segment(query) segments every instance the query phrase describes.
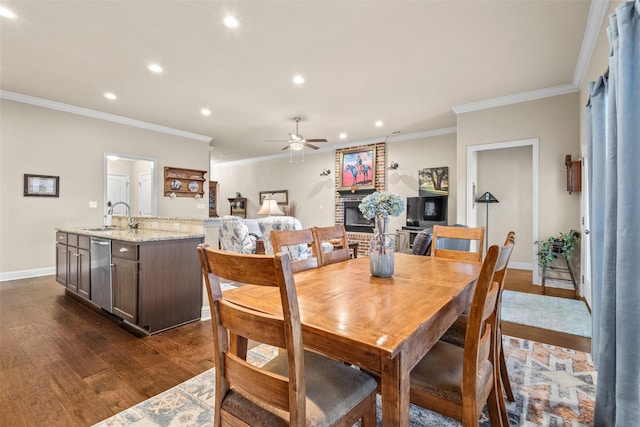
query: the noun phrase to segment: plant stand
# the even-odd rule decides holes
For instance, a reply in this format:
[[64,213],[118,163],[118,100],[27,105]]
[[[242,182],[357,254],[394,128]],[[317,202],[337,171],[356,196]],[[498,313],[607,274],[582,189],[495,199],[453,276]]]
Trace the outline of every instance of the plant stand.
[[[553,244],[551,253],[555,259],[561,258],[564,260],[566,267],[555,266],[551,266],[550,263],[544,266],[542,272],[542,283],[543,293],[546,292],[545,282],[547,278],[563,281],[569,282],[569,280],[572,284],[576,293],[578,293],[578,289],[573,270],[570,263],[568,258],[563,256],[561,249],[563,245],[563,242],[558,242]],[[556,271],[569,275],[570,279],[563,279],[561,278],[548,276],[549,270]]]

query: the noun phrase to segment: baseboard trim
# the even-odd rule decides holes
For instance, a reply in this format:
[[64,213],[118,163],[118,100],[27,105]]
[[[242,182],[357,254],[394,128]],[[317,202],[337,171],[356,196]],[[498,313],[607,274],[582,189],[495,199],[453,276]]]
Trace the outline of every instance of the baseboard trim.
[[46,276],[55,274],[55,267],[49,267],[47,268],[43,268],[27,270],[10,272],[0,273],[0,282],[15,280],[37,277]]
[[509,268],[532,271],[533,267],[531,263],[519,262],[509,262]]
[[203,306],[201,310],[201,316],[200,320],[203,321],[212,319],[211,318],[211,310],[209,306]]

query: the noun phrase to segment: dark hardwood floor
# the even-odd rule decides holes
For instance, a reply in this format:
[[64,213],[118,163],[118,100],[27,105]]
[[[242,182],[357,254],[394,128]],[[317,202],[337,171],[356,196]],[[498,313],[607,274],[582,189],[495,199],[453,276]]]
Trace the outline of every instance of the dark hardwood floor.
[[[199,321],[148,337],[136,337],[115,322],[66,295],[63,287],[55,282],[53,275],[0,283],[0,426],[89,426],[201,373],[213,366],[212,334],[210,321]],[[589,352],[590,340],[514,324],[504,324],[503,329],[504,334],[513,335]],[[507,289],[539,293],[540,287],[531,285],[531,272],[510,270],[507,277]],[[567,291],[547,289],[547,295],[574,297],[573,292]]]

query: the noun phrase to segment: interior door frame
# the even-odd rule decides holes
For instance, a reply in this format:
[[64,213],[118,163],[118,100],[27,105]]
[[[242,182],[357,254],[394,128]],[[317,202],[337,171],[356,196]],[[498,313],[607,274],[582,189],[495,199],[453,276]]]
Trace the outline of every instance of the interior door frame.
[[[466,174],[467,178],[466,187],[466,224],[476,224],[475,197],[474,184],[476,180],[477,164],[477,153],[482,151],[497,150],[502,149],[528,146],[532,146],[532,204],[533,208],[532,217],[532,242],[538,241],[539,227],[539,139],[537,138],[525,139],[477,145],[467,146],[467,167]],[[531,265],[533,284],[540,284],[541,282],[537,261],[537,247],[535,243],[532,247],[531,257],[532,261]]]

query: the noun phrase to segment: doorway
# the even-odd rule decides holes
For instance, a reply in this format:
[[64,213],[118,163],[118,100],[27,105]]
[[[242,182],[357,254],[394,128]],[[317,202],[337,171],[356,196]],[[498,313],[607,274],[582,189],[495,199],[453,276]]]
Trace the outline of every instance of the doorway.
[[[522,191],[517,197],[528,197],[527,206],[530,202],[530,216],[531,228],[523,227],[524,232],[530,231],[525,239],[521,241],[526,254],[524,262],[515,262],[509,263],[515,268],[532,270],[532,279],[534,284],[540,284],[541,280],[537,264],[537,246],[532,243],[538,240],[539,218],[539,194],[538,190],[539,162],[539,139],[518,140],[496,143],[471,146],[467,146],[467,182],[466,221],[469,225],[484,225],[484,221],[479,224],[478,218],[484,218],[484,209],[496,210],[495,206],[490,207],[486,204],[475,203],[479,194],[492,189],[478,188],[478,159],[480,154],[490,151],[522,147],[529,147],[531,176],[527,178],[530,191]],[[502,239],[495,240],[502,245]],[[490,217],[489,221],[491,226],[492,222]],[[529,244],[531,249],[526,249]],[[491,244],[493,240],[488,240]]]

